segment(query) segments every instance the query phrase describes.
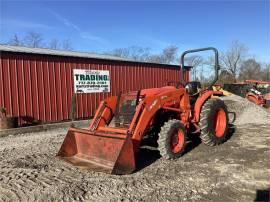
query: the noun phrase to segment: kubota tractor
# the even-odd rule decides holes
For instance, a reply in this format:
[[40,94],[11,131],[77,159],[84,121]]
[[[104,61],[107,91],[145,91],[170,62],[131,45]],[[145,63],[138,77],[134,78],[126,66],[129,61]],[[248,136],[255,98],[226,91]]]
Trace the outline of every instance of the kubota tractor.
[[179,157],[184,153],[188,137],[193,133],[198,133],[203,143],[210,146],[218,145],[225,141],[228,131],[228,113],[226,105],[219,97],[222,96],[222,92],[212,90],[212,86],[217,81],[219,66],[217,49],[211,47],[186,51],[181,55],[181,70],[185,71],[184,59],[186,54],[191,53],[210,50],[215,52],[215,75],[214,79],[208,88],[202,90],[200,82],[186,82],[183,78],[183,71],[181,81],[175,86],[166,86],[159,88],[144,89],[117,96],[110,97],[101,102],[88,129],[70,128],[57,156],[77,166],[107,172],[114,174],[125,174],[133,172],[136,168],[135,161],[143,139],[147,137],[156,138],[161,156],[171,160]]
[[227,84],[224,84],[223,89],[225,89],[224,93],[225,95],[226,91],[242,97],[247,99],[257,105],[261,106],[265,108],[270,112],[270,82],[257,80],[245,80],[244,82],[240,82]]
[[255,80],[246,80],[245,82],[246,84],[250,84],[251,86],[246,94],[246,98],[250,101],[265,108],[270,112],[270,91],[269,93],[270,86],[270,82]]

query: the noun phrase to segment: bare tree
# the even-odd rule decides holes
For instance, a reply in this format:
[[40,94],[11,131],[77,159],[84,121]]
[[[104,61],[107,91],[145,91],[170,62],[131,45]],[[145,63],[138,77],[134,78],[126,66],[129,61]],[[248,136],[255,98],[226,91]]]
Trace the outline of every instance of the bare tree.
[[178,48],[176,46],[172,45],[169,46],[163,49],[162,53],[161,54],[161,59],[162,59],[161,63],[165,63],[167,64],[174,63],[175,61]]
[[248,59],[243,62],[240,68],[239,79],[243,81],[243,80],[250,79],[261,79],[261,65],[254,59]]
[[112,51],[108,53],[105,54],[108,54],[119,57],[125,58],[129,58],[129,50],[126,48],[119,48],[115,49]]
[[248,50],[246,46],[238,41],[233,41],[229,49],[223,53],[221,53],[220,59],[220,63],[221,67],[225,69],[233,75],[235,82],[236,80],[236,78],[241,66],[241,64],[245,58]]
[[129,50],[130,58],[135,60],[138,61],[148,61],[148,59],[150,52],[150,48],[146,48],[135,46],[131,46]]
[[173,46],[170,46],[164,49],[163,49],[162,53],[158,54],[151,54],[150,52],[150,48],[146,48],[135,46],[130,46],[132,47],[124,48],[120,48],[116,49],[106,54],[108,54],[125,58],[134,59],[132,60],[139,61],[151,62],[160,63],[168,63],[166,64],[173,63],[175,60],[177,51],[177,47]]
[[43,41],[43,39],[42,34],[35,32],[29,32],[25,37],[24,41],[25,45],[29,47],[38,48],[44,46]]
[[264,66],[261,71],[261,80],[265,81],[269,81],[270,83],[270,63],[262,65]]
[[187,63],[187,65],[191,66],[196,67],[202,64],[203,64],[204,61],[202,57],[197,55],[192,55],[194,56],[190,56],[185,59]]
[[223,84],[234,83],[235,81],[235,79],[231,73],[224,69],[220,71],[219,77],[217,83],[219,84]]
[[52,39],[49,44],[48,47],[52,49],[65,50],[73,50],[71,43],[69,40],[65,40],[61,43],[58,39]]
[[48,47],[52,49],[61,49],[61,44],[58,39],[53,39],[49,42],[49,46]]
[[7,44],[15,46],[19,46],[23,45],[23,41],[20,39],[19,38],[17,34],[13,34],[15,35],[9,40]]
[[136,61],[148,61],[149,54],[150,50],[149,48],[145,48],[136,46],[130,46],[132,47],[122,48],[118,48],[106,54],[114,55],[112,56],[117,56],[119,57],[132,59]]
[[175,46],[171,45],[165,48],[164,48],[160,54],[150,54],[147,60],[148,62],[161,63],[168,64],[175,63],[176,59],[176,56],[178,48]]
[[70,40],[66,39],[68,40],[64,40],[62,43],[62,49],[65,50],[73,50]]
[[161,55],[155,54],[151,54],[153,55],[149,55],[147,62],[148,60],[148,62],[157,63],[163,63],[163,57],[162,59]]
[[43,40],[42,34],[35,32],[28,32],[24,38],[24,40],[22,40],[16,33],[7,43],[7,44],[17,46],[21,46],[23,45],[29,47],[38,48],[42,48],[46,47],[47,48],[56,49],[71,50],[73,49],[70,41],[69,40],[65,40],[61,42],[57,39],[53,39],[47,43],[44,43]]
[[204,61],[202,57],[197,55],[192,55],[194,56],[190,56],[185,59],[186,60],[186,64],[184,65],[192,66],[192,70],[191,71],[193,79],[194,80],[198,80],[197,73],[197,68],[204,63]]

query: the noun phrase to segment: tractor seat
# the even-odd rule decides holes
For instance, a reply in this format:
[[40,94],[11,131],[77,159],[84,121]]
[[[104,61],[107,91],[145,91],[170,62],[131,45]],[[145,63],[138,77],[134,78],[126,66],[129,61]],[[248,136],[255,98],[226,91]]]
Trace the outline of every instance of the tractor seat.
[[198,81],[190,81],[192,82],[188,82],[185,87],[187,90],[189,95],[192,96],[193,96],[200,92],[201,88],[201,83]]
[[198,96],[201,89],[201,83],[197,81],[190,81],[192,82],[188,82],[185,87],[186,88],[190,98],[190,103],[191,105],[195,104],[196,101]]

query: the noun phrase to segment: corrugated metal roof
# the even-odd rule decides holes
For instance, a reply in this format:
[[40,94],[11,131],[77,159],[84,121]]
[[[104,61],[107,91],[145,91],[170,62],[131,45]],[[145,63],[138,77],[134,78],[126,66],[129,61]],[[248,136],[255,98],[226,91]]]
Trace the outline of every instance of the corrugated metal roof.
[[[86,52],[69,51],[63,50],[58,50],[43,48],[33,48],[20,46],[2,45],[0,43],[0,51],[16,52],[23,53],[39,54],[52,55],[61,56],[78,57],[85,58],[100,59],[107,60],[122,61],[131,62],[144,63],[155,64],[159,64],[161,63],[144,62],[136,61],[131,59],[123,58],[115,56],[99,54],[97,54]],[[176,65],[166,64],[160,64],[163,65],[168,65],[176,67]]]
[[114,56],[100,54],[96,54],[85,52],[70,51],[62,50],[58,50],[43,48],[32,48],[20,46],[1,45],[0,46],[0,51],[19,52],[25,53],[42,54],[50,55],[65,56],[79,57],[88,58],[101,59],[114,60],[129,61],[133,61],[128,59]]

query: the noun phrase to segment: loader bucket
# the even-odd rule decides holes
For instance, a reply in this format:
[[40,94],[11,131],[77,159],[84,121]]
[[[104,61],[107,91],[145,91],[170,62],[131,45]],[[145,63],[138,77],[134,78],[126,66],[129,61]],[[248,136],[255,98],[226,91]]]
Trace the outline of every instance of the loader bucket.
[[112,174],[128,174],[135,170],[135,159],[132,140],[130,135],[124,134],[113,133],[97,132],[93,132],[89,130],[73,128],[70,128],[58,153],[57,156],[62,159],[78,167],[81,167],[97,171],[100,171]]

